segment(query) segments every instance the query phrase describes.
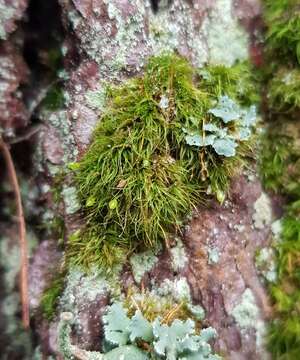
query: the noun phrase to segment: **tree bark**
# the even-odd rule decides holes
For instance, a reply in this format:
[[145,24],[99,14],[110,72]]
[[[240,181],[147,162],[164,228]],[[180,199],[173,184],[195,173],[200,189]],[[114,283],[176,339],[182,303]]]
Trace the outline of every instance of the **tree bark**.
[[[159,1],[154,7],[150,2],[142,0],[59,0],[65,35],[61,48],[63,55],[63,80],[65,95],[65,105],[55,111],[38,107],[34,114],[41,126],[30,142],[34,144],[34,180],[40,188],[38,199],[43,200],[42,223],[47,222],[46,215],[54,217],[58,214],[64,219],[65,227],[64,240],[82,226],[83,220],[78,209],[75,190],[72,185],[70,175],[66,175],[60,187],[61,203],[56,205],[52,190],[61,169],[66,169],[68,163],[78,160],[85,152],[91,140],[91,134],[103,110],[101,92],[106,83],[118,84],[141,73],[148,58],[165,50],[174,51],[189,59],[192,64],[199,67],[206,63],[222,63],[229,66],[236,60],[251,58],[256,64],[260,63],[260,46],[256,35],[260,25],[260,6],[256,0],[190,0]],[[186,226],[181,238],[184,262],[175,272],[173,264],[176,241],[158,255],[158,262],[145,272],[138,283],[135,278],[130,263],[125,264],[119,280],[124,291],[133,285],[150,290],[153,282],[160,283],[167,279],[175,283],[183,279],[189,285],[192,304],[203,306],[206,312],[205,325],[213,326],[219,334],[213,348],[229,359],[267,359],[268,355],[263,339],[266,329],[266,323],[271,311],[264,285],[255,267],[255,254],[257,250],[269,246],[272,222],[280,216],[280,200],[268,197],[263,191],[256,169],[247,169],[232,180],[230,196],[222,206],[213,201],[208,208],[200,206]],[[39,245],[30,260],[30,300],[33,329],[38,335],[38,343],[44,356],[53,355],[60,356],[57,344],[58,317],[49,322],[39,316],[38,308],[42,294],[53,277],[53,266],[47,266],[51,262],[59,269],[55,233],[47,232],[39,233]],[[102,284],[94,282],[93,296],[83,295],[79,288],[91,281],[90,276],[82,273],[72,285],[67,277],[63,299],[72,298],[77,310],[78,331],[73,332],[74,344],[85,350],[99,350],[101,333],[101,317],[109,300],[109,291],[103,291]],[[6,118],[1,120],[1,127],[8,134],[7,128],[17,130],[16,122],[25,128],[34,111],[13,94],[27,73],[26,66],[18,53],[11,58],[19,65],[10,70],[16,73],[8,79],[9,89],[0,105],[6,107],[1,113],[10,112]],[[254,323],[244,326],[239,323],[238,315],[246,316],[240,306],[248,293],[254,309]],[[29,91],[30,103],[39,104],[41,94],[50,84],[39,84],[39,92]],[[5,35],[7,40],[3,40],[1,45],[8,57],[15,38]],[[59,312],[68,311],[68,306],[73,306],[60,301]],[[258,214],[257,204],[261,204],[268,216]],[[216,261],[210,259],[212,249],[219,253]],[[23,1],[16,2],[21,9],[24,5]],[[14,29],[10,22],[4,29]],[[5,64],[1,61],[0,70],[5,69]],[[29,82],[29,88],[37,85]]]

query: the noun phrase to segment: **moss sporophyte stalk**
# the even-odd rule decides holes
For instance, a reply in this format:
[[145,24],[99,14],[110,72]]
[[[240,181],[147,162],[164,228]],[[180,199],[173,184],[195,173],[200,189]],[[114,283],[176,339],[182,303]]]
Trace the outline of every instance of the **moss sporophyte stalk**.
[[129,81],[118,87],[112,86],[106,88],[105,110],[94,132],[90,147],[78,163],[70,165],[74,171],[74,179],[80,201],[86,220],[85,228],[70,237],[66,256],[70,262],[88,267],[92,264],[105,265],[109,266],[118,261],[130,251],[154,246],[161,241],[168,246],[168,235],[180,230],[183,217],[205,199],[205,194],[208,188],[222,200],[228,190],[230,178],[240,168],[251,153],[252,135],[256,119],[256,109],[252,102],[256,98],[255,91],[247,64],[239,64],[229,68],[222,66],[209,66],[199,69],[194,68],[188,61],[178,56],[166,54],[158,57],[151,58],[144,70],[144,74]]

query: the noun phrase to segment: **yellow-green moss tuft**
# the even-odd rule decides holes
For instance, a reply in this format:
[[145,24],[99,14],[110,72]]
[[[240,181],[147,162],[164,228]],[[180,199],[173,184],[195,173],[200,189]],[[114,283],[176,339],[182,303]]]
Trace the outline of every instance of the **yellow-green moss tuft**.
[[107,88],[106,109],[94,133],[90,148],[78,164],[73,165],[78,193],[86,218],[86,224],[80,235],[70,241],[67,253],[71,262],[88,266],[93,263],[111,265],[130,250],[151,247],[160,242],[165,242],[168,246],[168,234],[179,230],[183,217],[204,199],[204,192],[210,187],[213,193],[228,191],[229,179],[241,166],[245,158],[251,153],[250,127],[255,119],[255,107],[245,110],[246,98],[254,89],[248,78],[241,87],[241,75],[245,68],[237,66],[229,69],[224,67],[208,67],[201,72],[194,68],[183,58],[173,55],[166,55],[150,59],[145,71],[144,75],[133,79],[121,86]]

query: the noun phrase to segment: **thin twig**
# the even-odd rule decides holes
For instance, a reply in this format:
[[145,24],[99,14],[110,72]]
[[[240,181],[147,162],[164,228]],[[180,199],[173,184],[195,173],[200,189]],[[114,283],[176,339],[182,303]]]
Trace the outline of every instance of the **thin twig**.
[[10,151],[6,143],[0,138],[0,148],[2,151],[7,168],[11,184],[12,185],[15,197],[17,209],[17,214],[19,226],[19,239],[21,255],[20,285],[20,289],[22,310],[22,320],[24,328],[29,328],[29,310],[28,287],[28,266],[27,249],[26,232],[26,228],[24,216],[21,196],[20,189],[18,181],[14,164],[11,155]]
[[34,126],[30,128],[23,134],[14,138],[7,143],[12,144],[20,143],[20,142],[28,140],[39,131],[40,131],[43,125],[41,124]]

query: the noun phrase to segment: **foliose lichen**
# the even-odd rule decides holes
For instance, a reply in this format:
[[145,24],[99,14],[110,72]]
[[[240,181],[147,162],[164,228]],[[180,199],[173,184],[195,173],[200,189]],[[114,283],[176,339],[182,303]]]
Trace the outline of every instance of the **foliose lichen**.
[[[217,336],[215,329],[211,328],[202,329],[199,333],[195,328],[195,323],[190,319],[183,321],[176,319],[169,325],[163,323],[161,318],[157,318],[150,323],[138,309],[132,317],[128,317],[127,313],[121,303],[115,303],[108,307],[107,314],[103,317],[104,323],[104,335],[107,342],[106,348],[108,349],[103,355],[94,353],[93,358],[111,360],[123,359],[134,360],[132,359],[145,360],[152,358],[175,359],[187,359],[191,360],[200,358],[214,360],[221,360],[220,356],[212,354],[212,350],[209,342]],[[72,318],[70,313],[63,313],[61,318],[59,334],[60,348],[66,359],[71,359],[74,354],[79,350],[70,343],[70,333],[71,331],[70,322]],[[87,359],[92,359],[92,353],[84,352]],[[140,343],[144,343],[142,348]]]

